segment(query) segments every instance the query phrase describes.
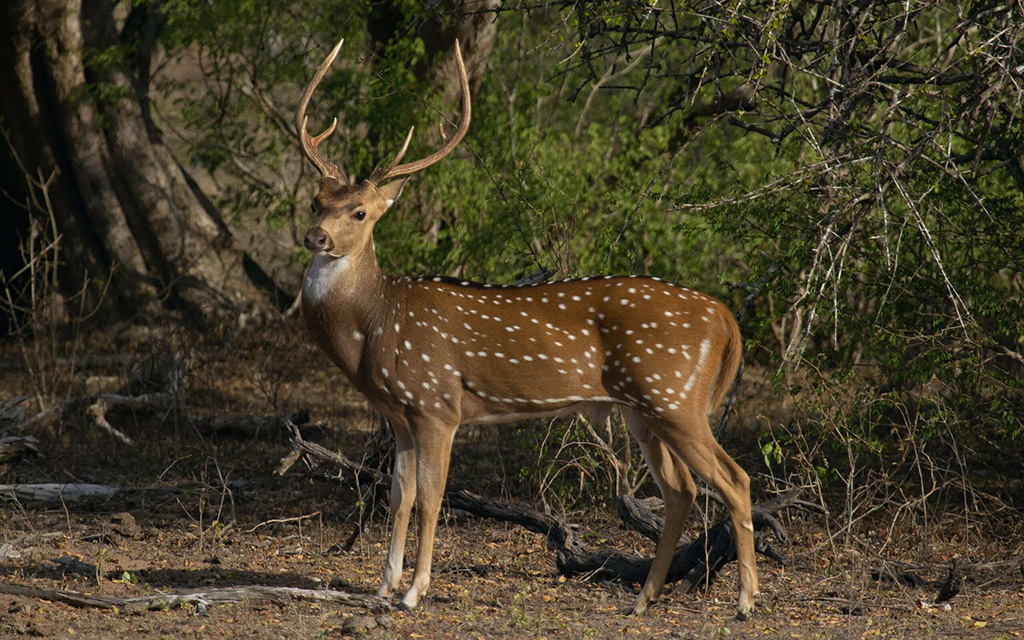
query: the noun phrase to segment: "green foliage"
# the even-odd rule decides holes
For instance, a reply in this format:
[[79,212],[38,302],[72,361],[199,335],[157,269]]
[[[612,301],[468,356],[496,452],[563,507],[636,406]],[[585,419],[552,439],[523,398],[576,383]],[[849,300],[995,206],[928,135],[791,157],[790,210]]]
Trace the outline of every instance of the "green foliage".
[[[564,83],[548,81],[555,54],[543,32],[509,23],[502,23],[491,59],[515,63],[492,66],[474,101],[473,127],[456,155],[414,179],[402,201],[377,228],[380,261],[387,269],[400,272],[439,272],[507,282],[543,267],[567,275],[640,271],[713,289],[740,256],[735,249],[723,253],[707,240],[716,232],[702,218],[666,209],[675,190],[688,182],[687,158],[671,152],[672,123],[648,128],[635,116],[635,100],[622,93],[600,93],[586,118],[579,113],[579,104],[566,101]],[[196,94],[183,93],[176,104],[188,135],[189,160],[220,178],[218,204],[233,217],[253,216],[302,229],[308,186],[315,182],[306,175],[298,185],[293,177],[303,164],[288,131],[279,125],[289,115],[312,66],[327,47],[324,34],[345,35],[346,45],[311,106],[311,130],[324,127],[324,113],[339,115],[339,131],[323,148],[353,176],[364,177],[393,152],[410,125],[417,126],[408,158],[435,149],[437,112],[452,113],[454,104],[438,104],[432,78],[420,79],[417,69],[428,63],[422,41],[412,36],[381,43],[368,66],[366,30],[370,11],[341,2],[311,15],[346,15],[345,21],[295,20],[304,13],[301,4],[255,11],[245,2],[180,6],[169,28],[168,43],[184,55],[198,50],[211,78],[221,84]],[[415,21],[415,11],[403,5],[407,22]],[[570,81],[580,84],[585,77],[575,72]]]
[[[497,38],[473,105],[473,127],[454,155],[412,179],[401,201],[376,228],[378,256],[385,269],[405,273],[443,273],[509,283],[541,267],[565,276],[636,272],[652,274],[702,289],[738,307],[745,293],[728,283],[759,283],[744,317],[750,360],[780,370],[780,395],[794,394],[821,431],[772,439],[761,451],[773,466],[796,441],[814,451],[807,468],[821,478],[838,478],[831,446],[872,455],[905,439],[927,444],[946,431],[966,440],[981,436],[1015,438],[1024,427],[1024,303],[1024,199],[1019,166],[1024,137],[1020,102],[1004,70],[1017,68],[1021,29],[1002,10],[977,14],[927,2],[869,2],[860,11],[856,30],[842,9],[822,4],[812,18],[798,2],[646,3],[608,0],[498,14]],[[434,62],[414,29],[429,17],[443,27],[457,23],[459,15],[409,0],[385,4],[301,1],[276,5],[235,0],[229,2],[173,4],[165,42],[172,52],[202,61],[203,91],[174,90],[189,161],[204,167],[218,184],[218,203],[231,219],[254,217],[302,233],[312,179],[296,149],[291,114],[314,65],[340,35],[347,43],[310,108],[311,130],[319,131],[337,114],[340,130],[322,149],[359,179],[392,155],[411,125],[417,128],[407,158],[424,156],[440,144],[435,128],[440,115],[458,118],[457,103],[442,98],[430,69]],[[392,21],[389,38],[371,39],[385,19]],[[738,105],[723,109],[724,98],[735,96]]]

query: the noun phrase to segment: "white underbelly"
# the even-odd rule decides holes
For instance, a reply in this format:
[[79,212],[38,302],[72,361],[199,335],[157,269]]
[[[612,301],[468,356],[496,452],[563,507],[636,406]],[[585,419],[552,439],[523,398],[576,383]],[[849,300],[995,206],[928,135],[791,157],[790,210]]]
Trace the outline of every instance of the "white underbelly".
[[504,423],[543,418],[580,414],[588,414],[602,420],[611,412],[613,405],[622,403],[612,398],[596,400],[589,400],[575,403],[557,408],[549,409],[539,408],[535,410],[530,409],[504,413],[487,414],[466,418],[459,424],[468,424],[483,425]]

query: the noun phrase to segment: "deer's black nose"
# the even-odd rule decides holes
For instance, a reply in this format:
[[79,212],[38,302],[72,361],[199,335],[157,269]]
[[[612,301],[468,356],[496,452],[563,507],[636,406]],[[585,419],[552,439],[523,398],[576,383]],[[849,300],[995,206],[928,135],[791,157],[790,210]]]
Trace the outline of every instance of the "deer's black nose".
[[304,245],[306,249],[312,252],[317,252],[324,251],[327,246],[328,240],[326,232],[321,227],[314,227],[305,233],[304,241]]

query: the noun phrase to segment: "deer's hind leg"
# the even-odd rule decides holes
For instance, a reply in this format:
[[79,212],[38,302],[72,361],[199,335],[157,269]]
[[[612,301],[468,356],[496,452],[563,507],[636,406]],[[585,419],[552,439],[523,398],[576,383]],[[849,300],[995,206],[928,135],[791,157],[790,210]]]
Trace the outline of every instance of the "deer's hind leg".
[[664,529],[657,545],[655,555],[646,580],[630,612],[641,615],[661,594],[684,525],[696,495],[696,487],[687,467],[646,425],[635,413],[622,411],[631,431],[638,441],[647,464],[662,494],[665,504]]
[[694,409],[689,411],[680,411],[669,418],[659,419],[651,422],[651,429],[677,457],[721,495],[728,509],[736,538],[737,563],[739,568],[739,595],[738,618],[743,619],[753,609],[754,599],[758,592],[751,508],[749,476],[722,448],[714,438],[706,414]]

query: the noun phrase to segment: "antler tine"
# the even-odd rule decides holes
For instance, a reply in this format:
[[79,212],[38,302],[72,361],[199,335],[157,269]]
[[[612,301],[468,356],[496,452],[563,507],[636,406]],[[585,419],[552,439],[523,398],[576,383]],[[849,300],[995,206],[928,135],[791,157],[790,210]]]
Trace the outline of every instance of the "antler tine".
[[393,159],[385,165],[374,170],[367,182],[376,185],[389,176],[392,169],[402,158],[406,152],[411,141],[415,127],[413,125],[408,133],[403,145]]
[[[328,129],[319,135],[312,138],[311,143],[314,148],[317,148],[320,142],[330,136],[335,131],[337,124],[337,118],[335,117]],[[304,117],[304,125],[308,121],[308,117]],[[304,127],[304,131],[306,129],[305,125]]]
[[465,135],[468,130],[471,119],[471,99],[468,79],[458,39],[455,43],[456,60],[460,75],[460,81],[462,93],[462,104],[463,118],[458,130],[451,139],[446,139],[442,130],[442,138],[445,142],[441,149],[423,159],[413,162],[396,166],[405,152],[412,134],[412,129],[402,149],[391,162],[379,171],[375,171],[368,182],[375,185],[384,180],[414,173],[426,168],[442,159],[451,153]]
[[305,156],[317,169],[323,177],[332,177],[342,182],[346,182],[345,177],[339,167],[323,158],[318,149],[318,145],[335,131],[337,124],[337,117],[324,132],[317,136],[311,138],[307,130],[307,119],[306,112],[310,99],[338,54],[344,42],[342,38],[320,66],[304,93],[297,110],[296,117],[296,123],[299,131],[301,147]]

